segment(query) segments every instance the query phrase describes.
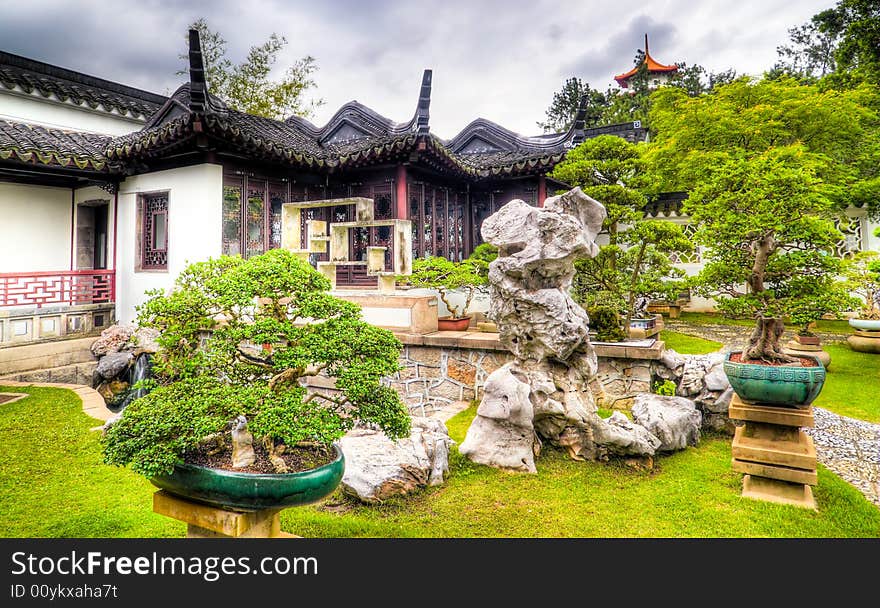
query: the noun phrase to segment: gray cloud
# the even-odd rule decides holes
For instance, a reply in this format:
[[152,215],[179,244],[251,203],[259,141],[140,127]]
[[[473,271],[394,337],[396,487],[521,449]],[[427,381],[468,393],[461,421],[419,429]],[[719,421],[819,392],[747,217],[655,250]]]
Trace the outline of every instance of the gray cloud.
[[697,4],[684,0],[645,4],[642,0],[618,0],[614,3],[538,0],[447,0],[441,3],[416,0],[247,0],[119,0],[109,5],[105,0],[0,2],[0,49],[160,93],[172,92],[183,80],[173,73],[183,65],[177,55],[183,51],[186,25],[202,15],[227,39],[230,59],[240,62],[251,45],[263,42],[274,30],[289,40],[276,66],[279,71],[306,53],[317,57],[317,95],[328,101],[313,120],[323,124],[342,103],[355,98],[394,120],[409,120],[416,102],[422,69],[434,68],[432,128],[441,137],[450,137],[479,115],[519,132],[533,133],[554,93],[570,75],[578,75],[600,90],[612,84],[613,75],[629,69],[646,31],[650,37],[652,54],[660,61],[698,63],[715,70],[734,67],[740,72],[758,73],[774,64],[776,46],[786,41],[786,31],[833,3],[829,0],[740,2],[733,11],[726,0],[710,0]]

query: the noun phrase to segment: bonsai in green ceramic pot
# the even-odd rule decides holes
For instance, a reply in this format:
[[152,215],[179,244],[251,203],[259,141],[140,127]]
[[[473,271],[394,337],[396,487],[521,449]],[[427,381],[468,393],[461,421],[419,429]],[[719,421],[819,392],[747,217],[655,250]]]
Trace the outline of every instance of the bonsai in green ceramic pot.
[[[406,408],[395,391],[382,383],[382,378],[396,372],[401,345],[392,333],[364,323],[357,305],[330,296],[329,282],[309,265],[285,250],[273,250],[247,260],[229,256],[190,265],[179,277],[170,293],[155,291],[139,311],[139,323],[160,330],[161,353],[155,359],[148,393],[128,406],[103,437],[104,457],[109,464],[129,465],[161,488],[189,499],[218,506],[238,508],[277,508],[316,501],[333,491],[343,477],[344,457],[334,443],[357,422],[375,424],[392,438],[408,435],[410,422]],[[310,388],[309,378],[320,375],[335,381],[335,391]]]

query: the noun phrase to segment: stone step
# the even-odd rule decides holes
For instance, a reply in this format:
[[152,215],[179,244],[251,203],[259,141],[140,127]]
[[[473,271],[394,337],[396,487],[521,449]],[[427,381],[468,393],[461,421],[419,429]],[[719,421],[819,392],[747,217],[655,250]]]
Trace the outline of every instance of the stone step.
[[742,495],[745,498],[767,501],[780,504],[786,504],[816,510],[817,508],[810,485],[791,483],[749,475],[744,475]]
[[814,417],[812,407],[800,408],[775,406],[747,403],[741,400],[739,396],[734,393],[729,406],[728,415],[730,419],[794,427],[814,427]]
[[732,446],[732,456],[739,460],[810,470],[815,470],[817,461],[816,452],[812,439],[800,430],[790,427],[757,423],[747,423],[747,425],[736,429]]
[[817,474],[815,470],[810,471],[788,467],[776,466],[767,464],[745,461],[734,458],[732,460],[732,469],[736,472],[767,478],[775,479],[788,482],[812,485],[817,485]]

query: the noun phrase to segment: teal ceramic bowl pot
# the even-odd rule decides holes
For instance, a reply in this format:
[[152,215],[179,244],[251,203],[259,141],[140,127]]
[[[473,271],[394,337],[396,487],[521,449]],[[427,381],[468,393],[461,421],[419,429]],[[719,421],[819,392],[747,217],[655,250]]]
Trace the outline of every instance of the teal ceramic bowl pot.
[[334,491],[343,477],[345,463],[343,454],[339,446],[334,444],[335,457],[332,462],[307,471],[282,474],[260,474],[229,471],[187,464],[178,464],[171,474],[150,478],[152,484],[170,493],[186,499],[222,508],[233,508],[253,510],[290,507],[317,502]]
[[734,391],[742,400],[750,403],[790,407],[808,407],[819,394],[825,381],[826,371],[824,365],[814,356],[801,353],[797,356],[812,360],[815,365],[807,367],[773,366],[731,361],[731,356],[741,352],[740,350],[728,353],[723,364],[723,368]]

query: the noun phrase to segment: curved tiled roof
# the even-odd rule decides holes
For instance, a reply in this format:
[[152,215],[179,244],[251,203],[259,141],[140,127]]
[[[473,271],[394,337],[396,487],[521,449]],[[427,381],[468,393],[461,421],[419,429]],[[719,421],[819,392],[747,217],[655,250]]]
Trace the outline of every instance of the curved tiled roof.
[[21,123],[0,120],[0,159],[32,164],[105,172],[109,172],[112,167],[102,152],[111,138],[107,136],[55,129]]
[[166,97],[159,95],[26,58],[0,51],[0,85],[9,90],[19,90],[23,93],[35,95],[45,98],[55,97],[59,101],[120,114],[120,115],[146,119],[156,111],[164,102]]

